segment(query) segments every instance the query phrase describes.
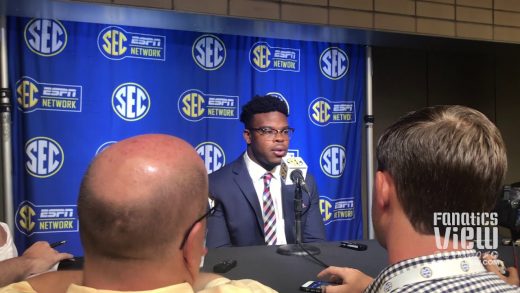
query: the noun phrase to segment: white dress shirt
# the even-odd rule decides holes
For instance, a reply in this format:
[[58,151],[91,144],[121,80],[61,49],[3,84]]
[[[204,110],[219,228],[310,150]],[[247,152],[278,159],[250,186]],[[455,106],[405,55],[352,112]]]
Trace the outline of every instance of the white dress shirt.
[[280,165],[276,166],[273,170],[266,170],[250,158],[246,151],[243,157],[249,174],[252,180],[260,204],[261,210],[263,207],[263,195],[264,185],[263,176],[269,171],[273,176],[270,183],[270,191],[274,204],[276,219],[276,234],[277,240],[276,244],[279,245],[287,244],[285,233],[285,227],[283,213],[281,188]]

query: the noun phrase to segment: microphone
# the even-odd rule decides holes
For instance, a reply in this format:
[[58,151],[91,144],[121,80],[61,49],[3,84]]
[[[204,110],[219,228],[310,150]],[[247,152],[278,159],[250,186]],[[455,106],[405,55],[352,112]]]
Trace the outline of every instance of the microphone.
[[290,177],[291,181],[297,185],[299,185],[303,190],[309,194],[309,192],[306,186],[305,180],[301,170],[300,169],[296,169],[292,171]]
[[303,189],[310,197],[310,194],[305,184],[305,176],[307,172],[307,166],[301,157],[284,157],[281,164],[280,173],[283,182],[287,185],[295,184],[296,185],[294,198],[295,228],[296,243],[279,246],[277,250],[277,253],[285,255],[315,255],[320,253],[320,249],[316,247],[303,243],[302,242],[302,209],[303,205],[302,194]]
[[[295,184],[296,179],[300,179],[301,186],[309,195],[309,192],[306,187],[305,182],[305,177],[308,169],[307,165],[301,157],[283,157],[281,165],[280,174],[281,178],[285,185],[291,185]],[[295,175],[293,180],[293,175],[296,170],[299,175]]]
[[297,170],[292,171],[290,177],[290,178],[292,182],[300,183],[305,180],[304,179],[302,171],[299,169],[295,169]]

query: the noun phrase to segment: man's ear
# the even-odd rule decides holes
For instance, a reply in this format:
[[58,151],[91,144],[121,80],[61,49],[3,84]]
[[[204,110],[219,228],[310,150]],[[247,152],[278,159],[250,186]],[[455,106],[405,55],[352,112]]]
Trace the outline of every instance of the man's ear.
[[377,171],[375,177],[375,190],[374,195],[375,195],[373,204],[377,204],[380,209],[383,209],[388,206],[391,200],[396,197],[396,190],[393,178],[387,171]]
[[250,131],[251,130],[245,129],[244,129],[243,133],[243,137],[247,145],[251,144],[251,135],[252,135]]
[[201,258],[206,252],[206,248],[204,246],[204,240],[206,232],[205,229],[204,224],[198,221],[193,227],[189,233],[182,251],[184,259],[188,269],[193,274],[198,274]]

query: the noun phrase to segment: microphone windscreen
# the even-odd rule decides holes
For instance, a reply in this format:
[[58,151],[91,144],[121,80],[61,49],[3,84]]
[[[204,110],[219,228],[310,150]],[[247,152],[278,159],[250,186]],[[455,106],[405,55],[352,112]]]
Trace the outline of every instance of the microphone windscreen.
[[280,173],[282,180],[286,185],[290,185],[294,184],[292,179],[291,178],[291,173],[295,170],[299,170],[303,173],[302,174],[304,180],[307,172],[307,166],[303,159],[300,157],[284,157],[282,160],[281,166]]

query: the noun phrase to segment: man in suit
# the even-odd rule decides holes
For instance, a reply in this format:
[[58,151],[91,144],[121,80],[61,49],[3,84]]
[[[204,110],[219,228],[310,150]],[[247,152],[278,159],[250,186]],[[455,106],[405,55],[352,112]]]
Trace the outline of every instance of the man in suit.
[[[246,151],[238,159],[209,175],[210,195],[221,202],[214,216],[208,219],[208,228],[207,243],[208,247],[263,245],[280,245],[295,242],[294,207],[294,185],[285,185],[282,181],[280,175],[280,166],[282,159],[287,153],[290,138],[294,131],[288,124],[288,112],[287,105],[280,99],[270,96],[255,96],[252,100],[243,106],[240,120],[245,126],[243,137],[247,145]],[[324,226],[319,209],[319,197],[313,175],[307,174],[305,182],[310,193],[303,192],[302,241],[309,242],[325,241],[325,236]]]

